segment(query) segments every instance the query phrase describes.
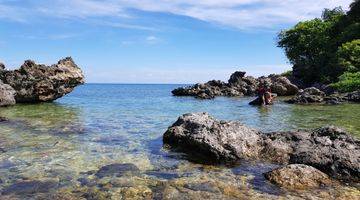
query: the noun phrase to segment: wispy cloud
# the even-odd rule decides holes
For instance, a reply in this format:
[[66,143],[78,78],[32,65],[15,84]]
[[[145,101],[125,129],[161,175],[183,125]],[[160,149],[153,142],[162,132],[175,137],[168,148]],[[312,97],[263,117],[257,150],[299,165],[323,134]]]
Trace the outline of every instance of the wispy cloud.
[[159,38],[155,36],[151,35],[151,36],[146,37],[146,42],[149,44],[155,44],[160,42],[161,41],[160,38]]
[[[74,0],[70,1],[56,0],[51,1],[39,0],[30,0],[32,7],[27,9],[27,12],[19,12],[19,9],[25,9],[20,6],[22,1],[18,0],[0,1],[0,18],[6,18],[20,21],[27,18],[22,15],[27,15],[30,10],[33,15],[42,15],[65,18],[79,18],[114,17],[120,19],[130,19],[134,17],[130,10],[138,10],[148,12],[170,13],[176,15],[185,16],[204,21],[242,29],[267,28],[275,28],[284,24],[289,24],[294,23],[300,20],[304,20],[320,16],[321,12],[324,7],[331,8],[338,6],[342,6],[346,9],[353,0],[259,0],[170,0],[101,0]],[[148,29],[141,26],[119,23],[107,24],[121,28]],[[6,2],[12,2],[8,5]],[[132,20],[136,21],[136,17]]]

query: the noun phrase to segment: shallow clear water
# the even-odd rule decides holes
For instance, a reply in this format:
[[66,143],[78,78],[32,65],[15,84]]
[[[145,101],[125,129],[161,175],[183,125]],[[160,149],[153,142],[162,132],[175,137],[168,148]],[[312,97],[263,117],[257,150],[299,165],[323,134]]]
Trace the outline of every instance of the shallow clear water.
[[[6,108],[0,108],[0,116],[10,118],[9,122],[0,123],[0,190],[20,181],[29,180],[55,180],[58,184],[57,189],[48,191],[53,194],[62,188],[72,189],[79,186],[81,178],[92,179],[91,175],[87,176],[85,172],[96,171],[102,166],[113,163],[133,163],[139,168],[142,174],[135,184],[138,190],[139,185],[149,188],[154,197],[156,187],[150,185],[156,182],[178,184],[178,181],[200,183],[206,177],[208,182],[215,182],[219,185],[226,183],[234,185],[241,183],[238,179],[244,180],[242,185],[233,186],[241,196],[245,190],[250,197],[273,197],[291,195],[298,197],[304,195],[282,190],[268,183],[263,179],[261,174],[276,166],[258,163],[243,163],[234,168],[227,168],[223,166],[206,166],[187,162],[180,153],[169,152],[162,148],[162,135],[165,131],[181,114],[189,112],[207,112],[219,119],[238,120],[247,125],[268,132],[273,131],[316,128],[328,124],[332,124],[344,127],[358,138],[360,134],[360,104],[326,105],[291,105],[283,103],[279,98],[277,103],[270,107],[258,107],[247,105],[252,98],[230,98],[220,97],[213,100],[200,100],[190,97],[175,97],[171,95],[171,90],[181,85],[132,85],[100,84],[87,84],[77,88],[74,92],[52,103],[32,104],[24,104]],[[119,193],[123,196],[124,191],[115,190],[115,186],[105,190],[99,182],[104,180],[97,180],[96,184],[90,187],[96,187],[111,194]],[[228,195],[220,188],[222,196],[216,196],[221,198],[240,197]],[[190,196],[190,191],[178,189],[178,191],[186,193]],[[332,193],[334,189],[323,189]],[[360,193],[355,188],[355,194]],[[162,189],[159,193],[165,193]]]

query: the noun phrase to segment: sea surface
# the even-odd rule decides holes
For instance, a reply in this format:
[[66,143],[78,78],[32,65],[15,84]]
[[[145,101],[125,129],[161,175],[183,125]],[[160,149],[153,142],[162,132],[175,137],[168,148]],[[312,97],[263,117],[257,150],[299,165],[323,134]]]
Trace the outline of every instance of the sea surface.
[[[357,185],[353,185],[325,188],[318,190],[300,192],[293,192],[278,188],[265,180],[261,174],[278,166],[265,163],[244,162],[236,166],[211,166],[192,163],[187,160],[186,156],[163,148],[162,135],[166,130],[180,115],[190,112],[207,112],[219,119],[240,121],[246,125],[266,132],[316,128],[330,124],[344,127],[356,137],[360,137],[360,104],[326,105],[291,105],[283,102],[284,98],[279,98],[273,106],[261,107],[247,105],[253,97],[234,98],[220,97],[213,100],[201,100],[190,97],[176,97],[171,95],[171,90],[182,85],[102,84],[86,84],[76,88],[72,93],[52,103],[30,104],[20,104],[12,107],[0,108],[0,116],[8,118],[8,122],[0,122],[0,190],[3,196],[15,198],[48,198],[52,195],[68,196],[75,199],[82,198],[88,199],[131,198],[176,199],[177,195],[190,198],[204,197],[229,199],[236,198],[276,199],[281,196],[286,198],[331,197],[347,194],[349,199],[360,194]],[[139,168],[139,172],[134,173],[130,171],[122,177],[96,177],[96,172],[103,166],[115,163],[119,164],[130,163]],[[47,188],[41,183],[51,183],[52,187]]]

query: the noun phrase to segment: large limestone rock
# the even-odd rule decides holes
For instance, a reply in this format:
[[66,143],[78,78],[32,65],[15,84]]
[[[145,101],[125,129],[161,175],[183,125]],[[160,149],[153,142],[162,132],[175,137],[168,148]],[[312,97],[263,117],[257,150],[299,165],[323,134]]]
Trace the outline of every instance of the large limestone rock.
[[251,76],[245,76],[246,72],[236,71],[230,77],[227,83],[221,81],[217,81],[213,80],[203,84],[196,84],[192,86],[184,87],[177,88],[172,91],[173,95],[178,96],[193,96],[198,98],[209,99],[214,98],[217,96],[222,96],[239,97],[244,95],[249,96],[255,96],[260,82],[267,82],[271,88],[273,92],[281,96],[295,95],[298,91],[298,87],[293,84],[285,77],[277,75],[270,75],[269,77],[265,77],[255,78]]
[[329,175],[338,179],[356,181],[360,181],[360,141],[354,138],[342,129],[336,127],[330,126],[311,131],[276,132],[263,134],[253,129],[249,128],[235,121],[219,121],[210,116],[206,113],[196,113],[194,114],[186,114],[180,117],[173,125],[168,128],[163,137],[164,144],[168,145],[176,150],[185,152],[189,154],[191,159],[196,161],[203,160],[218,162],[235,162],[242,159],[255,159],[282,164],[305,164],[316,168]]
[[6,84],[4,84],[0,79],[0,107],[4,106],[8,106],[13,105],[16,103],[15,98],[15,93],[16,93],[14,89],[10,86]]
[[17,102],[40,102],[51,101],[61,97],[69,93],[77,86],[84,83],[84,76],[81,70],[74,62],[72,58],[68,57],[59,61],[57,64],[50,66],[35,64],[35,62],[28,60],[18,69],[13,71],[7,71],[3,72],[3,82],[15,89],[16,93],[15,98]]
[[206,113],[195,113],[191,114],[186,114],[178,118],[178,120],[165,132],[163,139],[164,143],[169,144],[175,148],[179,148],[183,151],[198,155],[202,159],[206,159],[207,161],[216,162],[233,161],[242,158],[252,158],[257,157],[261,149],[261,138],[258,131],[244,126],[238,122],[234,121],[224,122],[226,121],[218,121]]
[[281,167],[269,172],[265,173],[265,178],[271,182],[288,189],[304,189],[315,188],[326,185],[330,185],[331,181],[328,175],[313,167],[301,164],[292,164],[284,167]]
[[297,86],[291,83],[289,79],[283,76],[277,75],[270,75],[269,77],[271,80],[271,88],[272,92],[277,94],[279,96],[288,96],[297,94],[297,93],[299,90]]

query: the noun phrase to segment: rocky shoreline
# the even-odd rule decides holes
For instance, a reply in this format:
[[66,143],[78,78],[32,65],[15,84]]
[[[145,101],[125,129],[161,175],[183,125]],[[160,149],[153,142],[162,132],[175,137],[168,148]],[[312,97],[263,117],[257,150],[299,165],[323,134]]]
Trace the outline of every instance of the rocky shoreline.
[[257,160],[284,165],[293,164],[300,164],[313,167],[314,168],[301,167],[301,173],[310,173],[323,174],[332,178],[344,181],[356,182],[360,182],[360,141],[342,129],[332,126],[323,127],[312,131],[297,131],[283,132],[263,133],[257,130],[247,127],[236,121],[220,121],[215,119],[206,113],[192,113],[182,115],[178,119],[163,135],[163,141],[165,145],[174,150],[184,152],[188,154],[190,159],[194,161],[205,161],[211,163],[225,163],[230,164],[238,162],[242,160]]
[[314,87],[310,87],[303,90],[301,90],[292,98],[286,101],[287,103],[296,104],[302,104],[317,103],[336,104],[340,104],[346,102],[352,102],[359,103],[360,101],[360,91],[356,91],[347,93],[335,93],[327,94],[324,92]]
[[16,103],[32,103],[53,101],[73,91],[75,87],[84,83],[85,81],[82,70],[77,66],[71,57],[63,58],[56,64],[49,66],[38,64],[30,60],[25,61],[23,65],[19,69],[13,70],[6,70],[4,65],[0,62],[0,106],[6,106],[13,105]]
[[196,84],[192,86],[185,87],[181,87],[173,90],[172,94],[176,96],[193,96],[197,98],[204,99],[211,99],[217,96],[228,96],[235,97],[248,96],[252,96],[256,95],[256,91],[261,81],[262,82],[268,83],[271,88],[272,92],[277,94],[279,96],[286,96],[295,95],[298,91],[298,87],[290,82],[290,80],[283,76],[277,75],[269,75],[268,77],[264,77],[255,78],[251,76],[245,76],[246,72],[237,71],[232,74],[229,79],[227,83],[219,80],[213,80],[203,84]]

